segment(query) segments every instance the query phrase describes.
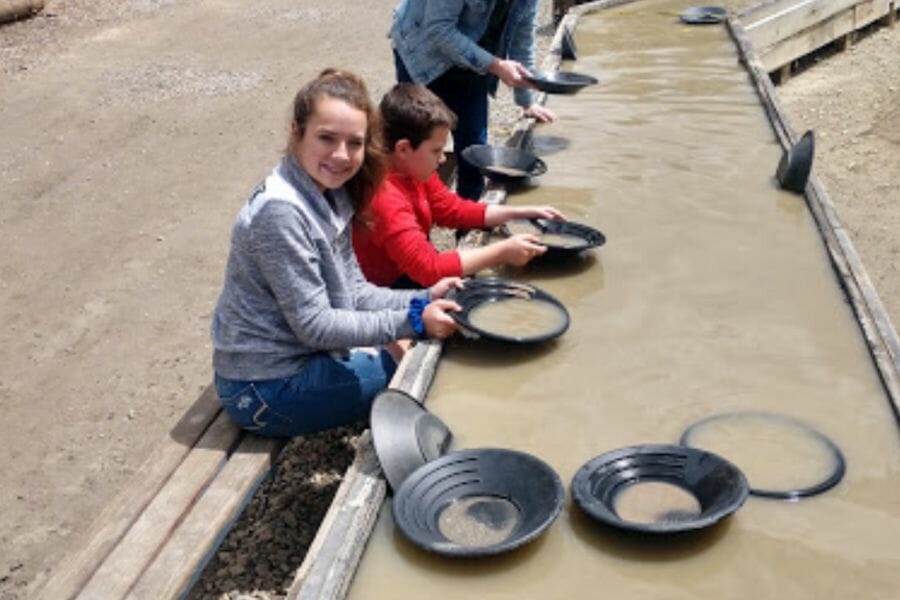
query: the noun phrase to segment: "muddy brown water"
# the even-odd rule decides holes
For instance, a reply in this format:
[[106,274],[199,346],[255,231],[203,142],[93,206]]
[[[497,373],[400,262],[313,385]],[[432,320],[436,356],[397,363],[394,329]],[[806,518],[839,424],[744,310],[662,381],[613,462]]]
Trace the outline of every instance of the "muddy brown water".
[[[544,156],[549,169],[536,186],[510,196],[510,203],[553,203],[573,219],[603,230],[609,242],[574,264],[534,266],[500,274],[529,280],[559,298],[571,312],[572,326],[558,341],[536,348],[504,348],[469,340],[448,342],[426,405],[454,431],[454,448],[510,447],[536,454],[555,468],[567,487],[566,508],[543,536],[511,554],[476,560],[455,560],[431,555],[408,542],[394,526],[386,503],[357,571],[349,597],[356,599],[585,598],[895,598],[900,582],[900,436],[886,396],[802,197],[779,191],[772,180],[781,151],[724,26],[680,26],[672,16],[688,3],[647,1],[581,17],[577,28],[578,71],[596,76],[601,82],[572,97],[553,96],[548,102],[561,119],[535,132],[568,140],[566,149]],[[600,526],[582,515],[567,492],[573,475],[589,458],[618,447],[644,443],[676,443],[685,428],[715,413],[746,410],[775,412],[799,419],[831,438],[847,456],[847,472],[841,484],[824,494],[793,503],[751,497],[737,513],[715,528],[687,537],[634,537]],[[792,460],[791,448],[749,437],[755,459],[779,478]]]

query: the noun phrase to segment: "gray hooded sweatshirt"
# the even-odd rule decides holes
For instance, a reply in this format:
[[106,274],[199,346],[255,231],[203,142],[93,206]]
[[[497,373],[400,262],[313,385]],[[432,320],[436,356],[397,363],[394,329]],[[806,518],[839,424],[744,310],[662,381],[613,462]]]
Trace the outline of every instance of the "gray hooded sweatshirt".
[[378,287],[365,281],[355,257],[351,240],[353,208],[344,188],[322,194],[292,156],[286,156],[257,189],[238,214],[233,230],[223,289],[212,320],[213,368],[222,377],[239,380],[258,380],[288,377],[298,372],[311,354],[323,350],[344,352],[353,347],[379,345],[392,340],[416,337],[406,313],[412,297],[428,298],[428,291],[398,291]]

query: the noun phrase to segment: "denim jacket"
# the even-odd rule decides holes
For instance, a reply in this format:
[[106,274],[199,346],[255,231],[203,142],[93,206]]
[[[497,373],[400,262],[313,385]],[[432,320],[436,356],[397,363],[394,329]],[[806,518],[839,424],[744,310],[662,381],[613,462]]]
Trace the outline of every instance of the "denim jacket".
[[[427,85],[455,65],[485,74],[495,56],[476,45],[488,26],[495,0],[401,0],[394,12],[393,24],[389,34],[395,51],[399,54],[413,81]],[[516,60],[531,70],[534,66],[535,22],[538,0],[511,0],[511,6],[500,40],[497,54],[500,58]],[[527,107],[533,103],[531,89],[515,88],[515,102],[520,106]],[[489,89],[492,94],[496,92],[498,81],[495,76],[489,75]]]

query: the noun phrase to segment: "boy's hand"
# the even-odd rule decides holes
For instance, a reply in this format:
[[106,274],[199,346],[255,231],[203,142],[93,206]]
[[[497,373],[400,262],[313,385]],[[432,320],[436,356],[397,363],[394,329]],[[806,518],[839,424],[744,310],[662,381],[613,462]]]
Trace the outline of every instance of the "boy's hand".
[[422,314],[422,319],[427,335],[432,338],[441,339],[445,339],[461,328],[459,325],[448,313],[462,310],[460,305],[453,301],[445,299],[439,299],[433,301],[427,305]]
[[514,218],[525,219],[565,220],[567,218],[558,210],[551,206],[525,206],[520,209],[521,212]]
[[546,246],[538,243],[538,237],[531,234],[518,234],[498,243],[503,245],[502,255],[504,263],[519,267],[523,266],[537,256],[544,254],[547,250]]

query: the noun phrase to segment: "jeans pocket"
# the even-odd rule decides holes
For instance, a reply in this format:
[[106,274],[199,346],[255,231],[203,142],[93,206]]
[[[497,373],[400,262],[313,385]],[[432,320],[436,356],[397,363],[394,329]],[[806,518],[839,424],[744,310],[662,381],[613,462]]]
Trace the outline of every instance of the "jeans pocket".
[[236,424],[243,429],[262,435],[275,436],[290,436],[291,420],[273,409],[265,397],[265,383],[261,386],[255,383],[226,381],[219,380],[216,386],[222,406]]

